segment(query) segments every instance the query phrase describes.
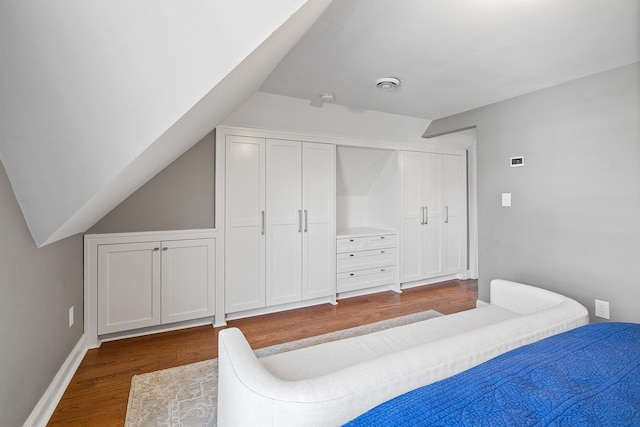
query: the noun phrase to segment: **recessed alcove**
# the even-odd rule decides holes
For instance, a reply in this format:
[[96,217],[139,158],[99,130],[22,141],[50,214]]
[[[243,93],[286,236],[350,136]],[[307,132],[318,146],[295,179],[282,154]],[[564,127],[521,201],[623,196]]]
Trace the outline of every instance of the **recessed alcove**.
[[343,146],[337,146],[336,177],[336,226],[338,235],[356,234],[358,230],[367,229],[396,231],[398,222],[398,162],[397,151],[390,150]]

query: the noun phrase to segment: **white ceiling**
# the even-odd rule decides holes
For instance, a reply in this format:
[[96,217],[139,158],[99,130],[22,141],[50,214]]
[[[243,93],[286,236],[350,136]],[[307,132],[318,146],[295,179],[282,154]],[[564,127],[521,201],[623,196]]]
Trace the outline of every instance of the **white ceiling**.
[[[336,103],[348,107],[432,119],[441,118],[588,75],[640,61],[640,0],[335,0],[263,83],[260,91],[318,102],[319,92],[330,91],[336,93]],[[388,76],[399,77],[403,83],[396,91],[388,93],[375,89],[375,79]]]

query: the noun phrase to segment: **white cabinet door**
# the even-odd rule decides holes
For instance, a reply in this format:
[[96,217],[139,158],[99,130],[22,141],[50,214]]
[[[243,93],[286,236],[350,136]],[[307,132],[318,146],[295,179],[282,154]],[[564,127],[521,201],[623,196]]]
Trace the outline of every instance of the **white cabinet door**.
[[104,334],[157,325],[161,322],[160,305],[160,242],[147,242],[143,243],[134,243],[99,245],[98,252],[98,333]]
[[461,272],[466,268],[466,169],[463,156],[443,155],[443,183],[444,227],[443,247],[444,259],[444,274],[453,274]]
[[301,200],[302,196],[301,183],[302,176],[301,151],[301,145],[299,141],[267,140],[266,164],[266,305],[268,306],[299,301],[301,297],[301,282],[302,278],[301,267],[302,217]]
[[414,152],[400,152],[401,215],[400,234],[400,282],[409,282],[423,279],[425,276],[426,240],[424,200],[423,158],[422,153]]
[[227,135],[226,144],[226,204],[225,299],[226,313],[264,307],[265,303],[265,152],[265,140],[261,138],[253,138]]
[[225,307],[226,313],[231,313],[296,302],[303,300],[334,295],[336,286],[335,229],[335,145],[275,139],[252,138],[226,135],[226,190]]
[[215,309],[215,239],[194,239],[190,240],[166,241],[162,243],[161,253],[162,277],[162,323],[168,323],[205,317],[214,315]]
[[425,230],[425,255],[423,259],[425,264],[424,271],[424,278],[437,277],[443,275],[443,228],[444,224],[443,216],[444,212],[443,203],[443,178],[442,180],[443,166],[442,155],[431,153],[423,153],[423,183],[424,187],[423,200],[425,223],[423,227]]
[[401,195],[400,282],[408,282],[461,273],[466,267],[466,166],[464,156],[435,153],[400,152]]
[[335,146],[329,144],[311,143],[303,143],[302,172],[303,170],[302,189],[303,200],[302,205],[303,222],[302,245],[302,299],[309,299],[334,295],[336,291],[336,251],[335,210]]

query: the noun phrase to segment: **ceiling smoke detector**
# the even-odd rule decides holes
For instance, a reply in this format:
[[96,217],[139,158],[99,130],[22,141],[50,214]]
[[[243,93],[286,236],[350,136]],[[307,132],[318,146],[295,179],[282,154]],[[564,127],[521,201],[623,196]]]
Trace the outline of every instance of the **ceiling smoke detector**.
[[400,80],[396,78],[392,77],[385,77],[377,80],[376,81],[376,86],[380,89],[386,91],[391,91],[397,88],[400,84]]

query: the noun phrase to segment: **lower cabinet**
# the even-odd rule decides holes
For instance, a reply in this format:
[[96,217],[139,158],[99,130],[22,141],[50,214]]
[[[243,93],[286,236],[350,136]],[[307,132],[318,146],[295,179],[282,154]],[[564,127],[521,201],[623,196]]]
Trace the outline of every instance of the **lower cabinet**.
[[107,334],[189,320],[215,315],[215,239],[190,239],[184,240],[154,241],[107,244],[100,244],[97,248],[97,267],[98,335]]

